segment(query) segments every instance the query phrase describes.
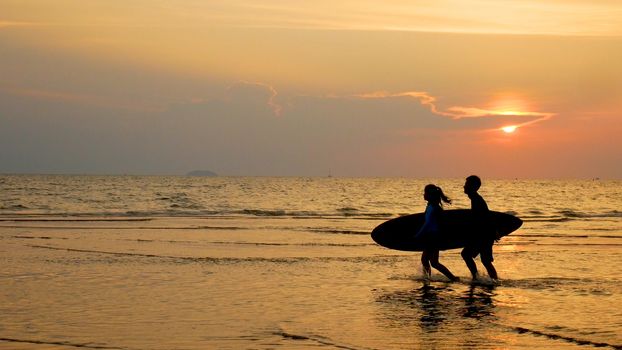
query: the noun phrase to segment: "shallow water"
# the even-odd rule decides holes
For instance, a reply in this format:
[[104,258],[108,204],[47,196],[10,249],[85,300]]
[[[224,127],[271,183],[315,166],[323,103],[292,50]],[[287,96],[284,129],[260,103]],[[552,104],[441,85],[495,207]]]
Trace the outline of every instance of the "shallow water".
[[462,180],[135,177],[41,176],[0,176],[0,349],[67,349],[72,348],[137,349],[304,349],[308,348],[351,349],[471,348],[478,349],[567,348],[605,347],[622,349],[622,270],[622,182],[609,181],[485,181],[482,192],[492,210],[510,212],[524,219],[524,226],[495,245],[495,265],[502,280],[497,285],[485,278],[472,284],[458,250],[443,252],[440,259],[464,281],[450,284],[438,273],[430,281],[422,280],[417,253],[391,251],[375,245],[368,236],[371,229],[383,221],[401,214],[424,211],[421,191],[427,182],[437,182],[454,200],[454,208],[468,207],[468,199],[461,192]]

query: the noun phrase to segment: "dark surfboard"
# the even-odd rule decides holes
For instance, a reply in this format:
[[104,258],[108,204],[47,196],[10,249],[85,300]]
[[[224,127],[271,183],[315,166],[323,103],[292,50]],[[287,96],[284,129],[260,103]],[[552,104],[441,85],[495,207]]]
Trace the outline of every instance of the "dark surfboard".
[[[407,251],[422,251],[428,247],[428,241],[414,239],[414,235],[418,232],[424,221],[424,213],[419,213],[392,219],[381,224],[374,229],[371,234],[372,239],[380,245],[392,249]],[[444,210],[439,221],[441,229],[435,242],[436,247],[441,250],[460,248],[482,236],[482,223],[474,220],[471,210],[467,209],[458,209],[456,210]],[[498,239],[515,231],[522,225],[522,220],[512,215],[491,210],[484,224],[491,229],[487,230]]]

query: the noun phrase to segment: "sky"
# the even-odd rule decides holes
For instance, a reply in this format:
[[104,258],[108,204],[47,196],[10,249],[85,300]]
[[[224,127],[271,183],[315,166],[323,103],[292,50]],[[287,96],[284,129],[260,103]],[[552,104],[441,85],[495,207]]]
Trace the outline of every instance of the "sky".
[[371,176],[435,178],[464,177],[474,173],[486,178],[583,178],[622,179],[622,2],[615,0],[399,0],[375,1],[221,0],[0,0],[0,173],[91,174],[184,174],[193,170],[209,170],[229,176]]

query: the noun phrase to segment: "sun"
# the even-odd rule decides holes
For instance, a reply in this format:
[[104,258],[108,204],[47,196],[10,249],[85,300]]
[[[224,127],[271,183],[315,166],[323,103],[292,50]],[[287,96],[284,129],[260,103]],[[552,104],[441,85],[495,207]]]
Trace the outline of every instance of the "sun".
[[509,125],[511,126],[506,126],[501,128],[502,131],[508,134],[514,133],[517,130],[518,126],[516,125]]

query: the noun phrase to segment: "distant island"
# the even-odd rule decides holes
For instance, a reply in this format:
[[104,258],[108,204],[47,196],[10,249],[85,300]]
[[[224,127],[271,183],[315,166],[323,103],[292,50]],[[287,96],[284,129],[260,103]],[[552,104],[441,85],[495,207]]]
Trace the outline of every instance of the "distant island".
[[219,175],[211,171],[205,170],[195,170],[190,172],[189,172],[185,175],[188,176],[194,176],[213,177],[217,176]]

